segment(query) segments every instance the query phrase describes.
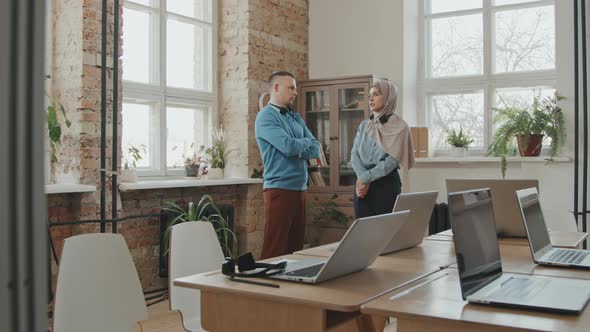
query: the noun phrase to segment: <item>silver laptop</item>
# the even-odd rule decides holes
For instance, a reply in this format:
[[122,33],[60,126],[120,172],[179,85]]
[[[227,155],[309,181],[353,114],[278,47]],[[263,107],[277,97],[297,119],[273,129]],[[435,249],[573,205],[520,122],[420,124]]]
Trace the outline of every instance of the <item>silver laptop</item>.
[[470,302],[493,305],[526,308],[535,310],[570,313],[581,313],[590,298],[590,280],[550,277],[531,275],[503,273],[497,237],[495,231],[491,192],[487,188],[448,194],[450,217],[463,299]]
[[[409,210],[410,214],[407,221],[401,229],[394,234],[386,247],[379,253],[383,255],[409,248],[414,247],[421,244],[426,232],[439,191],[430,191],[428,192],[402,193],[398,195],[394,205],[393,212]],[[338,247],[338,242],[325,247],[329,251],[333,251]]]
[[393,237],[389,243],[381,253],[382,255],[398,251],[416,246],[422,243],[424,237],[431,218],[433,209],[438,195],[438,191],[430,191],[428,192],[402,193],[397,198],[393,210],[394,212],[399,211],[410,210],[410,215],[406,223]]
[[530,247],[534,262],[541,265],[556,265],[569,267],[590,269],[590,251],[586,250],[570,249],[554,248],[551,243],[548,231],[544,220],[537,190],[536,188],[531,188],[520,190],[516,192],[523,222],[526,230]]
[[357,219],[348,230],[334,252],[328,259],[314,258],[295,260],[288,260],[287,267],[283,273],[272,276],[272,278],[308,283],[317,283],[362,270],[373,263],[383,248],[388,244],[392,234],[396,232],[405,224],[410,213],[409,211],[392,213]]
[[496,232],[499,237],[526,237],[526,233],[521,221],[520,213],[517,201],[515,195],[516,190],[524,189],[534,187],[538,188],[538,180],[534,179],[512,179],[508,180],[498,179],[447,179],[446,182],[447,193],[484,188],[488,188],[491,190],[493,207],[496,227]]

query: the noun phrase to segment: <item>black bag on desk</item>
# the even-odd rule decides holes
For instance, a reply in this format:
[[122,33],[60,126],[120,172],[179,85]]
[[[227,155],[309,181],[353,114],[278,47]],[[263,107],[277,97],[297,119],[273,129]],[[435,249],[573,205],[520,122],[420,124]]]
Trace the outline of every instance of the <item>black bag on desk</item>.
[[434,206],[431,218],[429,224],[429,235],[435,234],[449,229],[451,228],[450,223],[449,211],[447,203],[439,203]]

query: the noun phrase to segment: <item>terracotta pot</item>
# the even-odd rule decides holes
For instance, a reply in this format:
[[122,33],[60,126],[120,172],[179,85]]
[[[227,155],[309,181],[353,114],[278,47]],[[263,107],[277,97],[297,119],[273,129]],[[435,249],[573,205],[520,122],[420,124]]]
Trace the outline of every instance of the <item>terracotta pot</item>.
[[520,156],[526,157],[527,156],[539,156],[541,152],[542,146],[543,135],[536,134],[532,134],[528,136],[528,142],[525,135],[516,135],[517,137],[518,145]]

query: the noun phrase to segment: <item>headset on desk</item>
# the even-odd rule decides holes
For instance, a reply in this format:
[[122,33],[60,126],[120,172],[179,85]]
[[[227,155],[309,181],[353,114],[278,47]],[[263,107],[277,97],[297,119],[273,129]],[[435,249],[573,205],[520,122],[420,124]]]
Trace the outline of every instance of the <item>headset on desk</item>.
[[[261,263],[255,262],[254,258],[251,252],[246,253],[241,255],[235,260],[229,257],[222,263],[222,273],[227,276],[233,281],[243,282],[253,284],[278,288],[279,284],[275,284],[237,279],[235,277],[246,278],[260,278],[272,276],[283,272],[287,265],[286,261],[272,264],[270,263]],[[245,273],[244,272],[256,270],[254,269],[263,269],[258,272]],[[237,263],[239,273],[234,271]]]

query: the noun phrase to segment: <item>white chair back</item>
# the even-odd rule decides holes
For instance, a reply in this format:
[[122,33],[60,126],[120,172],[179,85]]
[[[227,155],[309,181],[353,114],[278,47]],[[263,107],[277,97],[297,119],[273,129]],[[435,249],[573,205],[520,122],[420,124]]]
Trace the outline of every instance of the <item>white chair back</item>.
[[172,226],[170,241],[169,277],[170,287],[170,306],[172,310],[179,310],[183,318],[183,324],[185,328],[190,331],[201,331],[200,314],[200,290],[179,287],[173,285],[174,279],[214,270],[220,269],[224,256],[215,231],[211,223],[207,222],[186,222]]
[[124,239],[120,234],[97,233],[73,236],[65,240],[58,277],[55,301],[54,320],[54,332],[102,332],[106,331],[119,332],[132,331],[136,322],[147,319],[147,310],[139,278],[129,251]]

